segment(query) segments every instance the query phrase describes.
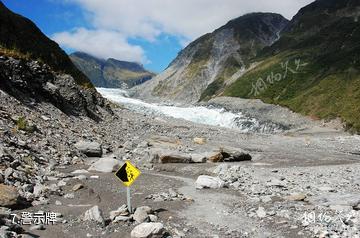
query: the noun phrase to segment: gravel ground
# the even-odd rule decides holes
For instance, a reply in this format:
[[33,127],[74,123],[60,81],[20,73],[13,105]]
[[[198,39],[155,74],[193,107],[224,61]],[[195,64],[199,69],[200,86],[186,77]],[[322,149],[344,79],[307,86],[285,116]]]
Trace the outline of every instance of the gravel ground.
[[[186,121],[135,113],[114,105],[114,115],[102,111],[102,121],[96,122],[87,118],[66,115],[50,104],[38,103],[27,106],[1,91],[0,120],[0,182],[17,189],[22,200],[10,205],[11,211],[0,211],[2,237],[91,237],[130,237],[130,233],[137,223],[132,221],[112,223],[108,213],[126,203],[125,189],[112,173],[102,173],[91,171],[80,176],[70,173],[78,169],[86,169],[99,158],[89,158],[74,145],[80,141],[92,141],[101,144],[103,157],[109,157],[121,160],[129,159],[142,170],[142,174],[132,187],[133,207],[148,205],[171,237],[359,237],[360,169],[360,138],[330,127],[308,124],[304,130],[294,130],[274,135],[254,134],[243,134],[235,130],[196,124]],[[221,148],[229,147],[244,151],[252,156],[252,161],[226,163],[166,164],[156,163],[156,156],[171,152],[176,155],[213,154]],[[11,220],[6,214],[10,212],[21,216],[22,211],[39,212],[58,212],[63,215],[56,224],[45,226],[43,230],[38,230],[30,225],[22,225],[29,236],[24,236],[19,226],[11,225]],[[219,177],[224,183],[224,187],[209,189],[194,189],[199,174]],[[97,205],[102,211],[105,225],[83,219],[84,212]],[[24,117],[28,126],[36,126],[36,130],[25,130],[19,128],[19,117]],[[204,138],[204,143],[195,143],[193,138]],[[75,184],[82,184],[82,189],[72,191]],[[174,189],[176,196],[171,197],[169,189]]]

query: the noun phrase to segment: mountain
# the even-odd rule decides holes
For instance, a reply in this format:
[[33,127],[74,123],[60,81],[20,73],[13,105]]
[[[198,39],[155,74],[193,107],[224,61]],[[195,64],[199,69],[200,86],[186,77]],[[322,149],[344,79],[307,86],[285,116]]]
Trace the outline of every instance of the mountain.
[[222,88],[244,73],[250,66],[250,59],[256,56],[261,49],[274,43],[279,37],[280,31],[285,27],[288,22],[285,18],[278,14],[268,13],[252,13],[240,17],[229,22],[220,28],[197,39],[180,52],[174,61],[173,61],[164,72],[144,84],[136,90],[136,94],[145,97],[156,96],[178,101],[195,102],[199,100],[208,98]]
[[330,120],[336,118],[340,118],[344,121],[347,128],[354,131],[360,131],[360,0],[318,0],[300,9],[290,22],[278,15],[257,13],[245,15],[234,20],[210,34],[206,34],[193,42],[181,52],[165,71],[135,91],[135,95],[141,97],[150,97],[154,96],[186,102],[194,102],[220,96],[225,96],[260,99],[265,102],[285,106],[296,112],[316,118]]
[[346,122],[347,128],[356,131],[360,131],[360,24],[360,0],[318,0],[301,9],[288,24],[281,33],[281,38],[271,46],[264,48],[258,56],[250,61],[256,66],[237,79],[232,85],[228,85],[222,95],[245,98],[259,98],[266,102],[286,106],[295,111],[318,118],[332,119],[340,117]]
[[73,62],[91,81],[95,86],[100,87],[117,88],[124,87],[131,87],[142,83],[152,78],[155,74],[144,69],[142,65],[134,62],[120,61],[112,58],[105,60],[99,59],[88,54],[81,52],[76,52],[70,55],[70,57]]
[[57,43],[46,37],[36,25],[28,19],[11,11],[0,1],[0,50],[13,51],[29,56],[34,59],[37,59],[45,62],[54,70],[63,72],[72,75],[78,84],[87,87],[93,87],[91,83],[85,75],[75,67],[65,52],[59,47]]
[[106,100],[97,92],[90,81],[82,72],[78,70],[64,51],[53,41],[48,38],[28,19],[14,13],[7,9],[1,1],[0,4],[0,93],[5,92],[29,107],[33,107],[43,102],[50,103],[68,115],[81,116],[88,116],[95,120],[101,120],[100,115],[104,108],[111,113]]

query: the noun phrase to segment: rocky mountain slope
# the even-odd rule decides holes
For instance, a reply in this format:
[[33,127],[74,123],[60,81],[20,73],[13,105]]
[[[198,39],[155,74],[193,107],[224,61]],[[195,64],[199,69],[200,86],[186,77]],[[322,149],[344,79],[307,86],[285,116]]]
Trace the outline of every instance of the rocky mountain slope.
[[94,88],[92,84],[86,76],[76,68],[67,55],[57,44],[48,38],[29,20],[8,10],[0,1],[0,90],[14,97],[22,103],[29,106],[45,102],[51,103],[63,112],[69,115],[80,116],[88,116],[95,120],[99,120],[101,116],[101,112],[104,108],[111,113],[106,101]]
[[329,119],[340,118],[345,122],[346,128],[355,131],[360,131],[360,110],[358,106],[360,102],[360,26],[359,22],[360,2],[356,0],[318,0],[301,9],[289,23],[280,16],[268,14],[254,14],[246,15],[230,22],[224,26],[210,34],[205,35],[196,40],[183,50],[167,69],[153,80],[137,90],[135,94],[140,97],[159,97],[186,102],[194,102],[220,96],[261,99],[265,102],[288,107],[292,110],[316,118]]
[[155,74],[144,69],[142,65],[134,62],[121,61],[111,58],[106,60],[102,60],[82,52],[75,52],[70,55],[70,58],[73,62],[91,81],[94,85],[98,87],[117,88],[131,87],[142,83],[146,81],[151,79]]
[[360,2],[355,0],[318,0],[300,10],[282,32],[280,40],[271,46],[264,49],[262,53],[251,62],[257,62],[257,66],[242,76],[238,78],[236,82],[226,88],[224,95],[246,98],[259,98],[266,102],[278,104],[288,107],[294,111],[320,118],[326,118],[330,119],[340,117],[347,123],[347,127],[357,131],[360,131],[360,110],[358,106],[360,102],[360,26],[359,22]]
[[88,89],[78,85],[72,76],[67,74],[60,74],[53,71],[49,66],[30,59],[26,59],[9,57],[0,53],[0,90],[11,95],[25,105],[32,106],[44,102],[51,103],[63,112],[69,115],[80,116],[88,116],[95,120],[99,120],[102,112],[104,112],[104,108],[111,112],[107,105],[106,101],[94,88]]
[[270,45],[279,38],[279,33],[286,25],[288,21],[280,15],[271,13],[255,13],[242,16],[229,22],[225,25],[211,33],[205,35],[194,41],[183,50],[179,54],[164,72],[145,84],[137,90],[137,94],[143,97],[152,96],[157,96],[178,101],[195,102],[201,99],[205,99],[215,93],[225,85],[230,83],[245,72],[250,66],[250,59],[254,57],[263,48]]
[[77,83],[82,86],[90,88],[93,87],[91,83],[85,75],[75,67],[65,52],[59,47],[57,43],[46,37],[36,25],[28,19],[12,12],[0,1],[0,51],[13,51],[25,55],[29,58],[40,60],[49,65],[54,70],[63,72],[72,75]]

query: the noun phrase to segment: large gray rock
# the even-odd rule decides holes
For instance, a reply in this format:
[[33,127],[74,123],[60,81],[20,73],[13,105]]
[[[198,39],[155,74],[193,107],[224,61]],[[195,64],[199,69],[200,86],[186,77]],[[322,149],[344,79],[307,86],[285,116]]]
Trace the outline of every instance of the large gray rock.
[[161,155],[160,158],[160,162],[163,163],[190,163],[191,161],[191,157],[189,155],[179,154],[174,152],[170,154]]
[[90,171],[94,171],[99,172],[108,173],[116,171],[123,163],[123,162],[116,159],[110,158],[100,158],[100,159],[91,165],[88,170]]
[[162,223],[144,223],[137,225],[131,232],[131,238],[161,238],[165,232],[164,227]]
[[76,143],[75,146],[79,151],[90,157],[101,157],[102,155],[102,145],[96,142],[86,141],[80,141]]
[[247,152],[239,148],[238,148],[225,147],[221,149],[221,152],[224,158],[224,161],[229,162],[248,161],[252,159],[251,155]]
[[133,218],[136,222],[141,223],[148,221],[149,221],[149,213],[151,212],[151,208],[147,206],[141,206],[143,207],[138,207],[135,211],[133,215]]
[[208,159],[209,161],[214,162],[231,162],[248,161],[252,159],[251,155],[245,151],[239,148],[226,147],[222,147],[211,156]]
[[205,163],[207,159],[208,155],[207,153],[200,154],[196,154],[195,153],[191,154],[191,162],[194,163]]
[[198,177],[195,183],[195,185],[197,189],[210,188],[214,189],[224,187],[225,185],[224,181],[217,177],[213,177],[205,175],[202,175]]
[[98,206],[95,206],[85,212],[83,219],[85,221],[94,221],[101,225],[105,226],[105,222],[103,217],[102,212],[99,208]]
[[9,207],[17,205],[19,201],[19,195],[17,190],[15,187],[2,184],[0,184],[0,207]]

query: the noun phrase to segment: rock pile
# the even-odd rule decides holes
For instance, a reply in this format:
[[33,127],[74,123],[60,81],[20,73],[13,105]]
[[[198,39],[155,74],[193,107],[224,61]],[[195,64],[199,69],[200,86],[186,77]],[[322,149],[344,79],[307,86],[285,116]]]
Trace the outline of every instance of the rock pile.
[[360,212],[358,208],[360,203],[360,182],[350,174],[355,171],[346,166],[341,166],[325,167],[321,170],[313,168],[260,169],[247,167],[238,165],[220,164],[214,171],[222,181],[224,181],[232,188],[240,191],[248,198],[245,200],[250,201],[247,205],[242,204],[238,212],[243,212],[244,206],[247,211],[247,215],[252,218],[257,217],[267,222],[275,220],[283,221],[285,226],[288,225],[290,229],[296,231],[299,236],[314,235],[318,237],[357,237],[360,233],[359,226],[357,225],[360,220]]
[[154,202],[167,201],[186,200],[191,200],[191,198],[189,198],[180,193],[177,192],[171,188],[170,188],[168,192],[165,192],[153,194],[148,195],[145,199],[150,199],[156,201]]

